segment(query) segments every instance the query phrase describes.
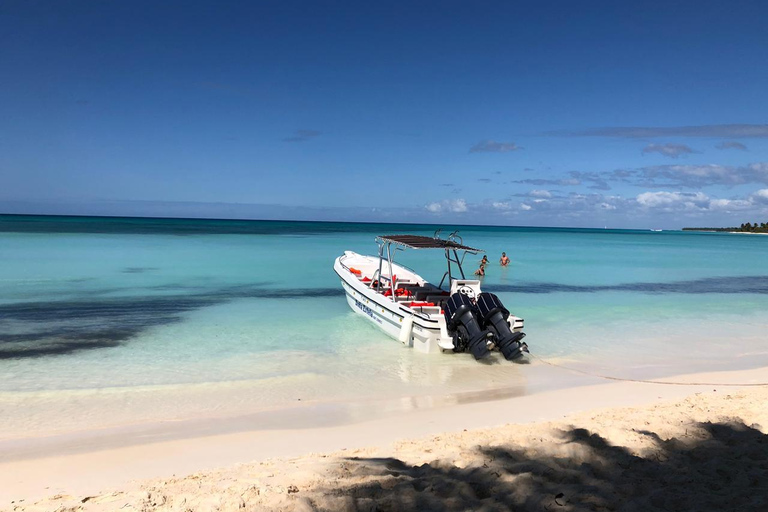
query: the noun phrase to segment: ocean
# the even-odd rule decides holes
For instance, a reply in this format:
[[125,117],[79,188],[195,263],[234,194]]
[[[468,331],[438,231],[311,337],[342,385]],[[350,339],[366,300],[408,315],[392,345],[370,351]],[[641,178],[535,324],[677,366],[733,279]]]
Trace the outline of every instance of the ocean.
[[[24,216],[0,215],[0,439],[60,434],[143,423],[257,417],[262,427],[320,421],[318,411],[343,410],[336,421],[354,421],[358,410],[392,411],[511,396],[578,384],[579,374],[548,366],[542,360],[594,374],[643,379],[702,371],[768,366],[768,237],[736,234],[666,231],[254,221]],[[376,234],[432,234],[440,227],[444,234],[458,229],[465,243],[486,250],[490,261],[482,288],[498,294],[507,307],[525,321],[531,364],[515,364],[499,359],[479,364],[468,354],[419,354],[402,346],[349,309],[331,264],[345,250],[374,255]],[[433,281],[441,279],[445,263],[440,251],[404,251],[396,259]],[[502,250],[513,260],[507,269],[497,265]],[[480,258],[468,256],[465,270],[474,271]],[[297,410],[312,411],[304,415],[285,414]]]

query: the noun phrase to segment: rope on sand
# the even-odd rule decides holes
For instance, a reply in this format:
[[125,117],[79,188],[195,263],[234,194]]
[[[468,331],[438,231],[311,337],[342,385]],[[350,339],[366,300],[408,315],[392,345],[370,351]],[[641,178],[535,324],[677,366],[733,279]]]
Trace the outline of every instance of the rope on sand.
[[622,378],[594,373],[565,366],[548,361],[531,353],[528,353],[529,356],[545,364],[562,369],[581,374],[608,380],[630,382],[666,385],[691,386],[708,386],[749,387],[753,387],[768,386],[768,383],[721,383],[699,382],[679,382]]

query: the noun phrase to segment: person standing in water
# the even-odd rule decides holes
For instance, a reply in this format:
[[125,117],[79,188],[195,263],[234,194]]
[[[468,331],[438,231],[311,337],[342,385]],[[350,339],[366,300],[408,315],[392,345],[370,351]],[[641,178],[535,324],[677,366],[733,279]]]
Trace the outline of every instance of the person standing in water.
[[476,270],[474,274],[480,276],[484,276],[485,274],[485,269],[489,262],[487,255],[483,255],[483,257],[480,263],[478,270]]
[[505,252],[503,252],[501,257],[500,260],[500,265],[503,266],[508,266],[509,262],[510,264],[510,259],[507,257]]

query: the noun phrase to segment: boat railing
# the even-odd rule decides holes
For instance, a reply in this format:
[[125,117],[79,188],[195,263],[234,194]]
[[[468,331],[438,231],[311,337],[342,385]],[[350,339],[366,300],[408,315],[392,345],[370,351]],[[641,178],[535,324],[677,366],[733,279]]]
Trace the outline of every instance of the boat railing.
[[[367,285],[372,288],[375,286],[377,287],[377,291],[383,289],[387,289],[392,287],[392,280],[390,276],[384,275],[380,275],[380,270],[376,269],[372,275],[370,283]],[[383,281],[388,282],[384,285]]]
[[459,234],[458,236],[458,230],[457,230],[448,235],[447,240],[453,241],[458,243],[464,246],[463,239]]
[[449,273],[447,270],[443,275],[438,286],[441,290],[446,277],[450,274]]

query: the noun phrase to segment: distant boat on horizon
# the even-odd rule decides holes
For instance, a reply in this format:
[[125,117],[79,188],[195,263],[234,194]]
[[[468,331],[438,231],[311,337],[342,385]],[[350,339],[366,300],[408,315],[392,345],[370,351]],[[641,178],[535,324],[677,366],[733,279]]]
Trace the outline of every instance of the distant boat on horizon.
[[660,232],[664,230],[660,229],[650,229],[650,231],[656,232]]

